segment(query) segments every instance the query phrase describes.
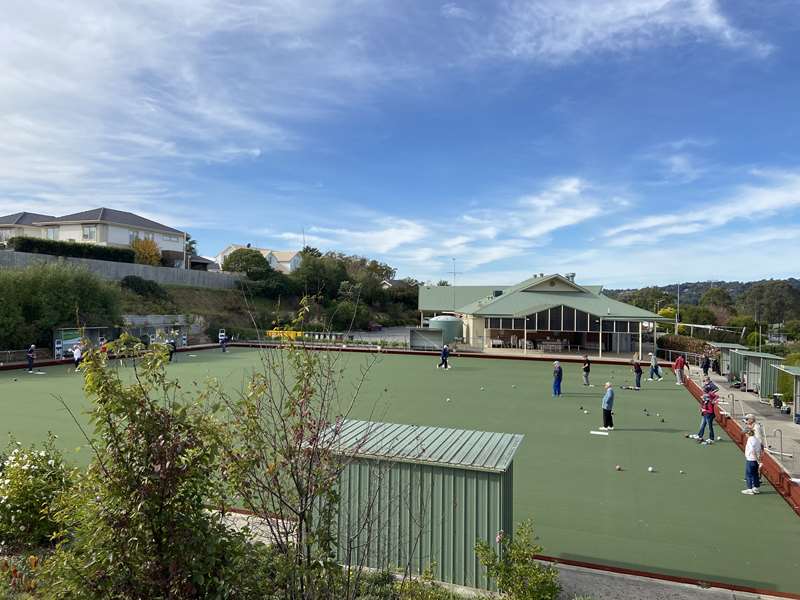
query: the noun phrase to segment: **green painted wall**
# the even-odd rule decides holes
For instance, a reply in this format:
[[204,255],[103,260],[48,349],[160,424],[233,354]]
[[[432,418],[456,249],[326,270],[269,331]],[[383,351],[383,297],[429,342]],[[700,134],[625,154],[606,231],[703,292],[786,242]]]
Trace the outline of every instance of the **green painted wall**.
[[340,509],[338,513],[338,560],[343,564],[362,564],[375,568],[404,571],[407,567],[411,574],[419,574],[431,567],[435,579],[454,584],[484,589],[493,589],[485,577],[474,551],[475,542],[480,539],[494,545],[497,532],[502,530],[510,534],[513,527],[513,465],[504,473],[452,468],[423,464],[366,459],[357,459],[347,466],[340,479]]

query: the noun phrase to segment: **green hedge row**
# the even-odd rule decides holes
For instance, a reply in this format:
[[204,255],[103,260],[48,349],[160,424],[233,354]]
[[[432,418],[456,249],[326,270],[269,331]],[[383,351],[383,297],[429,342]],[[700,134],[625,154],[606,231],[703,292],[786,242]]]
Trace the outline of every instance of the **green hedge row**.
[[72,257],[129,263],[135,263],[135,253],[132,249],[103,246],[88,243],[66,242],[30,237],[13,237],[7,244],[16,251],[68,257]]

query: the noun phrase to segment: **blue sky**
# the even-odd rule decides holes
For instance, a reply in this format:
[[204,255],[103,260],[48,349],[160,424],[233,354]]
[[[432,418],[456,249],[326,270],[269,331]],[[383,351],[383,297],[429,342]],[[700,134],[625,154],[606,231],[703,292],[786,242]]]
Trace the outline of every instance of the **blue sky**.
[[299,248],[303,236],[318,248],[377,257],[398,268],[398,275],[433,281],[447,277],[455,257],[459,283],[513,283],[537,272],[577,272],[579,282],[634,286],[706,279],[749,279],[800,275],[800,4],[795,0],[607,0],[448,2],[233,0],[155,0],[145,3],[81,0],[57,5],[43,0],[12,0],[0,27],[0,214],[24,210],[59,214],[103,205],[133,211],[191,232],[204,255],[213,255],[229,243],[249,243],[279,249]]

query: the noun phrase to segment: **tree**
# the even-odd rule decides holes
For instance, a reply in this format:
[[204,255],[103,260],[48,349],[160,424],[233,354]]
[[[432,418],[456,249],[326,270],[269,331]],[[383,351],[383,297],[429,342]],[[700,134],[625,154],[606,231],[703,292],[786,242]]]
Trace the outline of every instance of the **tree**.
[[723,308],[732,309],[734,305],[733,299],[730,294],[725,288],[719,287],[711,287],[700,297],[700,305],[708,307],[714,306]]
[[675,296],[657,287],[648,287],[626,293],[621,296],[621,300],[625,302],[646,310],[653,311],[658,311],[661,307],[675,304]]
[[189,268],[189,262],[191,257],[197,255],[197,240],[193,239],[191,235],[187,233],[186,236],[184,251],[185,251],[185,257],[186,261],[185,268]]
[[696,324],[708,324],[712,325],[716,324],[716,315],[708,308],[700,306],[688,305],[686,306],[682,306],[680,316],[680,322]]
[[153,266],[161,266],[161,251],[156,242],[150,239],[137,239],[133,240],[131,246],[135,253],[135,263]]
[[800,340],[800,319],[794,319],[786,321],[785,326],[785,330],[789,338],[793,340]]
[[743,296],[739,302],[739,306],[743,312],[752,316],[761,323],[778,323],[793,319],[800,318],[800,291],[785,280],[770,280],[752,285]]
[[299,252],[303,258],[310,257],[314,257],[319,258],[322,256],[322,252],[316,248],[307,245]]
[[221,266],[223,271],[235,272],[248,274],[252,272],[256,273],[261,272],[265,272],[271,268],[266,258],[257,250],[250,248],[240,248],[230,253],[224,260]]
[[451,284],[446,280],[439,280],[436,285],[439,286],[448,286]]

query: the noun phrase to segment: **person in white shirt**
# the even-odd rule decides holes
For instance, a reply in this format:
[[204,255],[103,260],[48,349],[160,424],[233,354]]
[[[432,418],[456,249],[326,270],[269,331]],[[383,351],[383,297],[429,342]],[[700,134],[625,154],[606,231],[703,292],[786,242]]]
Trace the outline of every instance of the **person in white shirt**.
[[82,360],[82,349],[80,345],[75,345],[73,348],[73,356],[75,368],[76,373],[79,369],[80,364]]
[[763,446],[755,434],[754,430],[749,429],[744,432],[747,439],[745,450],[745,456],[746,462],[745,469],[746,489],[742,490],[742,494],[750,495],[759,494],[760,482],[759,472],[763,450]]

